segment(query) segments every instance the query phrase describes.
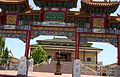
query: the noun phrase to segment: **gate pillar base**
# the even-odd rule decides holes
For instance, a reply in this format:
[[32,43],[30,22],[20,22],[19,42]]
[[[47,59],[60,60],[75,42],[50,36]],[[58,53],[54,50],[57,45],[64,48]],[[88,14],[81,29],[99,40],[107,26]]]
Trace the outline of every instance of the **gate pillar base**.
[[115,77],[120,77],[120,65],[118,65],[116,69]]
[[56,72],[55,75],[62,75],[62,73],[60,72]]
[[74,60],[72,72],[72,77],[81,77],[81,75],[80,70],[81,72],[80,66],[80,62],[81,64],[80,59],[75,59],[77,60]]
[[15,77],[28,77],[25,75],[18,75]]

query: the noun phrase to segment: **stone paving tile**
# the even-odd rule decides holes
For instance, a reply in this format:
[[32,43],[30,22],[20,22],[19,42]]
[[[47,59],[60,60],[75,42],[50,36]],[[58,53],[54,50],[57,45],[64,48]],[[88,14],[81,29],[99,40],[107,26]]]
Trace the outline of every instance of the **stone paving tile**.
[[[29,76],[27,77],[72,77],[72,75],[70,74],[66,74],[58,75],[54,75],[54,73],[50,73],[38,72],[29,72]],[[14,77],[17,75],[17,71],[7,71],[9,70],[6,71],[2,70],[4,71],[0,70],[0,77]],[[81,77],[102,77],[104,76],[100,76],[86,75],[81,75]],[[3,74],[4,76],[2,76]],[[5,75],[6,75],[7,76],[5,76]],[[11,75],[12,75],[13,76],[11,76]]]

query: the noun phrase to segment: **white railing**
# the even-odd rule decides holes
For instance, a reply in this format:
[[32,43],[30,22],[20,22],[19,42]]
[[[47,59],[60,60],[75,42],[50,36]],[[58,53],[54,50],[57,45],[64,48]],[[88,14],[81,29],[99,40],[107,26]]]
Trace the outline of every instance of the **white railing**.
[[82,62],[80,62],[81,64],[80,63],[81,67],[79,68],[83,68],[82,67],[87,69],[91,71],[96,75],[97,75],[97,71],[96,71],[89,67],[84,65]]

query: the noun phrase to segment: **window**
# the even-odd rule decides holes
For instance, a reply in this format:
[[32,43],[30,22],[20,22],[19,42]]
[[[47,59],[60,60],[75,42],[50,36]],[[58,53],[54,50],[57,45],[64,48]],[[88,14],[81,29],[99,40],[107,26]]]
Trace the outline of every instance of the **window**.
[[90,62],[91,60],[91,58],[87,58],[87,61]]

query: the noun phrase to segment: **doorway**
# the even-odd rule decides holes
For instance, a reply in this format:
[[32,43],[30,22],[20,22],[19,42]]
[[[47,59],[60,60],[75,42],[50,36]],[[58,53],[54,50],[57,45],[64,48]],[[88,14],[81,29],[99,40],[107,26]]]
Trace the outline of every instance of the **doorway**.
[[67,52],[60,52],[60,60],[63,61],[71,61],[71,53]]

